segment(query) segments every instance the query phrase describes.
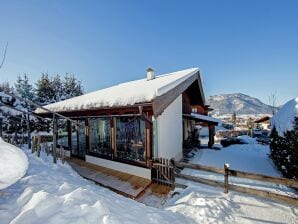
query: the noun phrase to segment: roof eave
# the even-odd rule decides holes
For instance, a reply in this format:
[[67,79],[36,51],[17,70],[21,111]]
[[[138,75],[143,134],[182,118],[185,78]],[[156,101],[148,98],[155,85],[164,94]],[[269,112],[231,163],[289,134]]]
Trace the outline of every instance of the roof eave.
[[199,87],[200,91],[200,96],[201,94],[203,104],[205,104],[205,98],[204,94],[200,77],[200,74],[199,70],[190,77],[175,87],[164,94],[153,99],[152,104],[154,116],[158,116],[161,115],[166,108],[181,94],[194,82],[197,80],[198,82]]

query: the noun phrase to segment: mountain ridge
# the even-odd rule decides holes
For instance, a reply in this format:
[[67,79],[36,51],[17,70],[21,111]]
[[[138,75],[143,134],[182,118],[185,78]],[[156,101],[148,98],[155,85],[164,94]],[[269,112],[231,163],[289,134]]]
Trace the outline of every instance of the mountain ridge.
[[236,111],[236,114],[255,114],[253,115],[262,114],[271,114],[272,112],[272,108],[271,106],[264,103],[260,100],[257,98],[241,93],[235,93],[231,94],[219,94],[211,96],[208,97],[206,101],[210,106],[210,107],[214,109],[215,110],[210,113],[214,115],[219,115],[232,114]]

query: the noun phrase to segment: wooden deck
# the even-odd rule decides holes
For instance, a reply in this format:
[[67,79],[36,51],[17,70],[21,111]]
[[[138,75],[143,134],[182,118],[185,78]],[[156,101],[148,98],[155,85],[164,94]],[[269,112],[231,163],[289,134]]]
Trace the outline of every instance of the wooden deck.
[[151,186],[151,180],[114,170],[107,168],[95,165],[78,159],[72,158],[68,158],[67,161],[70,166],[80,175],[85,178],[93,181],[98,184],[108,188],[115,192],[123,195],[130,198],[135,199],[144,193],[147,188]]
[[163,205],[170,196],[171,198],[171,195],[169,193],[171,192],[171,188],[168,186],[162,185],[155,183],[151,183],[150,186],[145,189],[136,199],[137,201],[149,206],[156,207],[162,207]]

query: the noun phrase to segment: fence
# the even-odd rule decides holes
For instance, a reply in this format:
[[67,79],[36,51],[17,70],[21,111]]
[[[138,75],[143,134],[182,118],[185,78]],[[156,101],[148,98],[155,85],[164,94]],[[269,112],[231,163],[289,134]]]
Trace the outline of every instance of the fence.
[[[60,159],[62,162],[63,163],[65,162],[66,152],[62,146],[54,148],[53,143],[49,142],[47,141],[48,137],[47,139],[48,136],[34,136],[32,139],[32,150],[31,148],[32,153],[36,153],[39,158],[40,156],[40,152],[43,151],[48,155],[50,154],[57,159]],[[48,144],[50,143],[50,145]]]
[[[230,169],[226,163],[223,169],[218,168],[214,167],[201,165],[182,162],[158,158],[153,161],[153,167],[155,171],[153,175],[153,180],[161,184],[171,185],[172,187],[176,186],[183,187],[188,187],[185,185],[179,184],[176,182],[176,178],[179,178],[203,184],[224,188],[224,193],[228,193],[229,190],[252,195],[258,196],[269,199],[281,201],[290,204],[298,206],[298,196],[297,198],[275,193],[268,191],[246,187],[233,184],[229,184],[229,176],[266,182],[285,185],[293,188],[298,189],[298,181],[290,179],[274,177],[270,176],[246,172]],[[179,168],[186,168],[210,172],[224,175],[224,182],[217,181],[190,175],[183,174],[179,172]]]
[[[61,148],[57,147],[57,136],[58,134],[57,121],[58,117],[71,122],[78,127],[81,124],[75,120],[73,120],[58,113],[50,110],[28,99],[26,99],[9,92],[0,92],[7,96],[4,98],[18,100],[26,105],[32,109],[21,109],[12,106],[3,101],[3,96],[0,96],[0,107],[4,107],[16,111],[23,116],[20,119],[16,116],[12,116],[8,119],[14,123],[22,126],[21,136],[22,136],[20,141],[16,130],[13,136],[3,132],[2,125],[8,122],[4,122],[0,115],[0,137],[4,137],[5,140],[16,145],[24,144],[27,139],[28,147],[31,148],[31,130],[30,126],[31,118],[39,118],[44,119],[44,117],[38,115],[33,112],[33,108],[40,108],[46,112],[53,117],[48,118],[52,124],[52,142],[53,142],[51,151],[53,156],[53,162],[55,163],[57,162],[57,158],[60,154]],[[39,156],[39,151],[40,146],[38,146],[36,150],[32,148],[32,152],[37,150]],[[41,124],[36,121],[32,121],[37,125],[44,126],[44,124]],[[24,138],[25,128],[28,136]],[[26,124],[26,128],[23,127],[24,124]],[[39,145],[39,143],[33,143]],[[24,120],[23,118],[24,115]]]

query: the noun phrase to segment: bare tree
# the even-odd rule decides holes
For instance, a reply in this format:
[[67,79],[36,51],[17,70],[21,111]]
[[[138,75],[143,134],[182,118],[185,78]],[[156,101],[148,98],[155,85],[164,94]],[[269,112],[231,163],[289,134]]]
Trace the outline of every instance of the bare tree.
[[7,50],[8,44],[8,42],[7,42],[5,47],[3,56],[0,66],[0,70],[2,68],[5,60]]
[[269,96],[269,104],[271,108],[272,114],[273,115],[275,114],[277,106],[277,96],[276,91],[275,93],[271,93]]

